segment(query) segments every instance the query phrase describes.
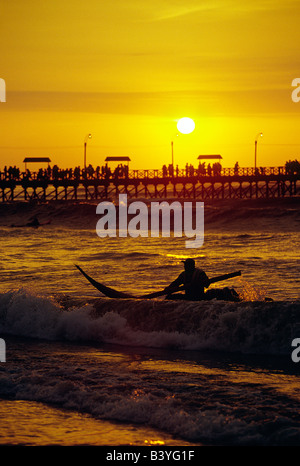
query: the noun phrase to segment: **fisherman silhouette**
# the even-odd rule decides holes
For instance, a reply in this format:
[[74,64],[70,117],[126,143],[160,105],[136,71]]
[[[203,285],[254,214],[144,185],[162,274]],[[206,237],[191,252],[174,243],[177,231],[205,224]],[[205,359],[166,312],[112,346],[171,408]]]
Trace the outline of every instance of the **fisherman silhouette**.
[[[196,301],[200,300],[205,299],[205,295],[204,288],[208,287],[210,283],[208,278],[206,274],[202,269],[196,268],[194,259],[189,258],[182,262],[184,263],[184,270],[165,290],[169,292],[165,299],[182,299]],[[175,293],[173,292],[181,285],[185,285],[185,294]]]

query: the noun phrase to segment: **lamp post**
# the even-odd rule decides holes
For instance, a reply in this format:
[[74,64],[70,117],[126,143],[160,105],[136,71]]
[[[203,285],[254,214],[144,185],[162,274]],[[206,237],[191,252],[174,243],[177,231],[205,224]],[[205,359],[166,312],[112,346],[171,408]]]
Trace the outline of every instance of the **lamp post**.
[[263,133],[261,132],[257,134],[255,141],[255,153],[254,168],[254,175],[256,175],[256,171],[257,159],[257,141],[258,137],[262,137],[263,135]]
[[91,139],[92,137],[93,136],[89,133],[90,134],[86,135],[84,142],[84,167],[86,170],[86,148],[88,139]]

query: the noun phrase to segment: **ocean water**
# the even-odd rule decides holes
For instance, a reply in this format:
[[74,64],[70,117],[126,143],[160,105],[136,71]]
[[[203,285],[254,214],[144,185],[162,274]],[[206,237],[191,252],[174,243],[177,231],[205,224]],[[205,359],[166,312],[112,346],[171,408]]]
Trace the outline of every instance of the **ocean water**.
[[[5,342],[5,362],[0,362],[0,445],[148,445],[191,446],[216,445],[300,445],[300,404],[299,363],[292,361],[293,339],[300,338],[299,225],[299,199],[230,201],[205,204],[205,241],[200,249],[185,248],[186,238],[99,238],[96,233],[96,204],[76,204],[68,203],[0,205],[1,258],[0,307],[0,336]],[[182,269],[181,260],[192,256],[210,277],[241,270],[242,276],[211,286],[216,288],[233,287],[243,299],[237,303],[214,300],[200,303],[168,301],[163,298],[119,300],[104,297],[79,273],[73,264],[78,264],[92,277],[106,285],[137,296],[162,289],[178,276]],[[35,216],[47,224],[38,228],[23,227]]]

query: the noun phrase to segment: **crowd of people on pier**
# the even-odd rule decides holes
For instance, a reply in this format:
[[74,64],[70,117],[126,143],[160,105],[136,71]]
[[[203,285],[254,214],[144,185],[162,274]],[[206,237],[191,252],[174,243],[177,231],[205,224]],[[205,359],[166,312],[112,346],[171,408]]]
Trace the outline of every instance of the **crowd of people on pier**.
[[12,180],[16,181],[23,180],[30,180],[34,179],[47,181],[48,180],[70,180],[95,179],[100,179],[121,178],[128,177],[129,174],[128,165],[119,164],[113,171],[108,165],[94,167],[90,164],[84,168],[79,167],[63,169],[55,165],[52,168],[49,164],[47,168],[39,168],[38,171],[30,171],[27,167],[23,172],[18,168],[16,166],[4,167],[3,171],[0,171],[0,180]]
[[212,176],[217,176],[221,175],[222,166],[218,161],[212,165],[209,163],[207,167],[205,162],[202,163],[200,162],[197,168],[190,164],[186,163],[185,169],[179,169],[178,165],[174,168],[173,164],[169,164],[169,166],[163,165],[162,169],[163,177],[184,176],[189,177],[205,175]]
[[[128,165],[120,164],[112,170],[107,164],[95,168],[90,164],[84,168],[78,167],[65,169],[59,168],[57,164],[52,167],[49,164],[47,168],[39,168],[38,171],[32,171],[27,168],[23,172],[15,166],[5,167],[0,173],[0,180],[16,180],[14,181],[35,179],[40,180],[71,180],[94,179],[116,179],[129,177],[129,169]],[[158,177],[165,177],[184,176],[189,177],[205,175],[212,176],[216,176],[221,175],[222,166],[219,162],[215,163],[211,166],[210,162],[206,168],[205,163],[200,163],[196,169],[193,165],[187,163],[184,169],[179,169],[177,164],[175,168],[171,163],[169,166],[163,165],[162,170],[156,170]],[[136,172],[143,172],[140,170],[133,170]],[[143,171],[148,173],[148,170]]]
[[285,165],[285,169],[287,174],[300,174],[300,162],[297,160],[288,160]]
[[[62,180],[66,180],[105,179],[109,180],[114,179],[125,179],[129,177],[148,177],[150,171],[154,177],[160,178],[177,177],[212,176],[216,177],[228,174],[237,175],[245,174],[245,170],[247,170],[247,175],[251,174],[251,169],[240,169],[237,161],[233,169],[222,169],[221,163],[217,162],[212,164],[208,163],[207,167],[205,162],[200,162],[197,168],[187,162],[185,168],[174,167],[172,164],[167,165],[163,165],[161,170],[132,170],[130,173],[128,165],[120,164],[113,169],[106,164],[95,168],[90,164],[84,168],[79,167],[64,169],[55,164],[52,168],[49,164],[47,168],[40,168],[36,171],[32,171],[27,168],[23,171],[15,166],[4,167],[0,172],[0,180],[12,181],[35,180],[45,181]],[[279,172],[283,173],[282,169],[287,174],[300,174],[300,163],[296,160],[289,160],[284,167],[279,167]],[[259,174],[263,175],[268,174],[265,168],[257,168],[255,174]]]

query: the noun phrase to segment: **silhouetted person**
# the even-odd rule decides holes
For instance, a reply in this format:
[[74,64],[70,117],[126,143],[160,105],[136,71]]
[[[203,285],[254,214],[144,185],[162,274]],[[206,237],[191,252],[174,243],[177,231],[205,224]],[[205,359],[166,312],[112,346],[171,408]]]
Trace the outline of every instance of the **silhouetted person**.
[[34,219],[32,221],[27,223],[26,226],[37,227],[41,224],[40,223],[38,219],[36,218],[38,217],[34,217]]
[[[185,270],[179,275],[177,279],[172,282],[169,286],[164,289],[170,293],[166,297],[166,299],[184,299],[189,300],[196,301],[204,299],[204,288],[207,288],[209,285],[209,280],[205,272],[200,269],[195,267],[195,263],[194,259],[187,259],[183,261]],[[171,294],[181,285],[185,285],[185,294]]]

